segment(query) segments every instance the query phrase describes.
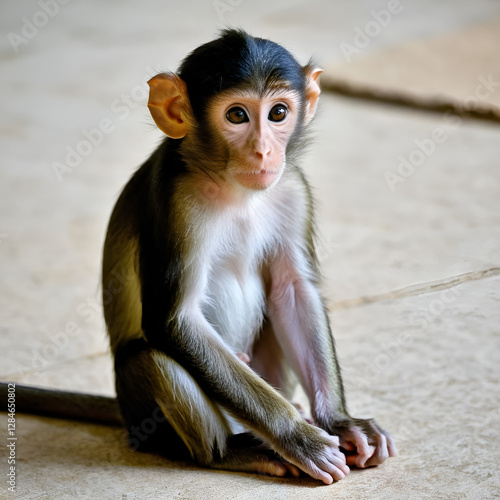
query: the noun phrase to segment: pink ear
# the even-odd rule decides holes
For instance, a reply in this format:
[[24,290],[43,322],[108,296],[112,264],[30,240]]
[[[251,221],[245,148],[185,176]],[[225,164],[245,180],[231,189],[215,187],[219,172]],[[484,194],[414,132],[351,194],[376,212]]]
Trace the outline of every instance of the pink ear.
[[150,88],[148,107],[157,126],[168,136],[175,139],[183,138],[186,134],[188,129],[186,121],[182,118],[182,112],[189,103],[186,84],[181,78],[174,74],[160,73],[148,81]]
[[305,92],[306,100],[305,119],[304,117],[305,124],[308,124],[314,116],[317,104],[321,91],[319,83],[319,76],[324,70],[320,68],[311,66],[307,66],[303,68],[303,70],[306,77],[306,90]]

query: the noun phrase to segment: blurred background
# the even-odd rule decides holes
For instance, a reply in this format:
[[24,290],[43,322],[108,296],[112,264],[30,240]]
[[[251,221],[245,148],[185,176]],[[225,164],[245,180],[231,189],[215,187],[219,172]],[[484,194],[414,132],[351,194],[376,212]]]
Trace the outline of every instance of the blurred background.
[[[500,2],[496,0],[342,0],[276,1],[224,0],[170,1],[22,0],[0,4],[0,379],[108,395],[114,394],[112,368],[102,316],[100,281],[101,252],[108,218],[117,196],[130,175],[149,156],[162,138],[147,111],[148,79],[159,72],[175,70],[190,51],[215,37],[223,27],[238,27],[286,46],[304,65],[312,57],[324,67],[323,92],[312,145],[303,162],[318,202],[318,250],[352,414],[375,417],[395,435],[402,453],[383,468],[366,471],[319,492],[295,480],[258,480],[263,498],[326,498],[336,488],[336,498],[494,498],[499,492],[498,473],[483,464],[499,462],[498,434],[491,431],[500,421],[498,392],[500,235]],[[176,466],[156,458],[130,456],[118,437],[99,428],[22,416],[25,429],[24,498],[164,498],[246,498],[256,481],[252,476],[208,472]],[[65,450],[44,446],[40,436],[53,436]],[[75,464],[82,467],[78,478],[71,472]],[[148,468],[138,476],[137,464]],[[163,480],[168,470],[169,491]],[[199,478],[206,482],[201,494]]]

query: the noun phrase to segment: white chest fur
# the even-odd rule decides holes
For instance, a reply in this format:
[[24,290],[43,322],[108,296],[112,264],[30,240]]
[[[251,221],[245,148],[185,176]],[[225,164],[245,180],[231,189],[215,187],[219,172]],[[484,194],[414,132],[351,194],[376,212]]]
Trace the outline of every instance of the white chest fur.
[[214,265],[207,285],[207,289],[203,306],[203,312],[208,321],[224,340],[236,352],[247,352],[255,337],[262,323],[265,307],[265,299],[264,288],[261,275],[255,267],[243,259],[239,261],[229,261]]
[[262,323],[265,312],[265,293],[262,272],[263,263],[266,259],[266,253],[276,246],[276,237],[279,232],[276,222],[266,217],[263,205],[257,199],[243,211],[233,213],[229,216],[217,216],[211,221],[209,239],[205,244],[208,271],[205,292],[202,298],[202,309],[205,317],[222,338],[237,352],[246,352],[252,343]]
[[303,241],[305,213],[305,199],[295,193],[294,198],[290,197],[284,181],[273,193],[261,193],[248,199],[239,207],[202,209],[193,204],[186,213],[192,238],[190,251],[184,263],[183,279],[185,292],[179,314],[187,318],[192,310],[198,310],[213,328],[235,352],[247,352],[260,328],[266,312],[265,285],[263,279],[263,269],[276,253],[295,246],[297,241]]

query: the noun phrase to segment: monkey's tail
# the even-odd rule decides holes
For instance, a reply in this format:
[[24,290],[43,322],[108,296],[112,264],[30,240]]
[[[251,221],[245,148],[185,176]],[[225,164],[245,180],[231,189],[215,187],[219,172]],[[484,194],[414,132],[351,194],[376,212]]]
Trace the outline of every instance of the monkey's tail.
[[114,398],[93,395],[32,387],[11,383],[0,382],[0,411],[11,412],[14,408],[16,413],[27,413],[58,418],[71,419],[117,426],[124,426],[120,413],[118,401]]

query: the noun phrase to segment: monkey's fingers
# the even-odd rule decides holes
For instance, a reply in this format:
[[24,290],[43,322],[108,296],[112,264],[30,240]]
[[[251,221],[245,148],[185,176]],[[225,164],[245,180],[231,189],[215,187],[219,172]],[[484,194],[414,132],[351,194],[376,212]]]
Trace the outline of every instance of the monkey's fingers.
[[381,464],[389,457],[397,455],[397,449],[391,436],[372,419],[363,420],[359,420],[360,424],[352,427],[342,435],[341,445],[346,451],[347,464],[361,468],[375,466]]
[[371,440],[373,445],[376,446],[376,450],[369,460],[366,462],[365,466],[373,466],[378,465],[385,461],[389,457],[397,455],[397,450],[393,440],[391,436],[385,431],[381,428],[377,426],[380,434],[373,435]]
[[386,435],[387,439],[387,444],[389,452],[389,457],[393,457],[398,456],[398,451],[394,441],[392,437],[388,434]]
[[315,479],[321,480],[326,484],[330,484],[334,481],[338,481],[344,478],[351,471],[346,463],[344,454],[339,450],[338,445],[339,442],[337,437],[332,436],[325,434],[327,438],[324,448],[319,455],[301,464],[297,464],[302,470]]
[[368,460],[372,457],[376,450],[376,447],[369,444],[367,436],[363,433],[361,429],[357,427],[351,427],[347,433],[342,437],[340,443],[341,447],[348,451],[346,455],[346,461],[347,465],[362,468],[366,467]]
[[335,481],[338,481],[346,477],[346,476],[350,471],[344,460],[332,454],[331,456],[324,456],[319,460],[310,462],[304,465],[303,470],[309,475],[315,479],[321,480],[326,484],[330,484]]
[[243,362],[248,365],[250,362],[250,358],[246,353],[240,352],[241,353],[236,353],[236,356]]
[[354,444],[351,442],[344,441],[340,448],[343,453],[347,456],[349,454],[349,455],[353,455],[354,453],[348,453],[351,452],[355,452],[356,448]]
[[[352,466],[359,468],[363,468],[368,467],[371,465],[378,465],[376,464],[369,464],[369,459],[370,457],[365,454],[358,454],[354,453],[356,454],[347,455],[346,457],[346,461],[347,465]],[[370,447],[371,449],[372,455],[375,450],[375,447]]]

